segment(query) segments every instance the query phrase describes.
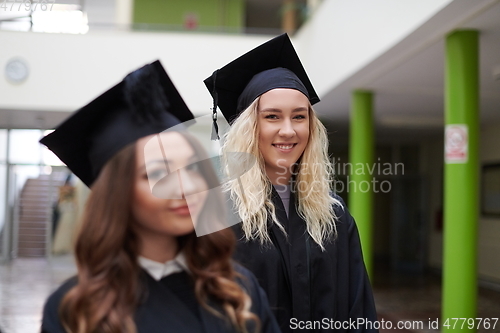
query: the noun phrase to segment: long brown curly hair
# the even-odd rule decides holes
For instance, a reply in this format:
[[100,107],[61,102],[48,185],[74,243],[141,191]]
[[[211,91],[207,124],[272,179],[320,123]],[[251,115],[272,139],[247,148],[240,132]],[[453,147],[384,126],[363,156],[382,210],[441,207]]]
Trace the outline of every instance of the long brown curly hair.
[[[122,332],[133,333],[137,331],[133,318],[134,312],[139,303],[143,290],[139,277],[140,269],[137,259],[139,246],[139,240],[132,227],[135,222],[131,208],[136,168],[136,145],[132,144],[124,148],[109,160],[92,186],[77,239],[75,253],[78,271],[78,284],[65,295],[59,308],[59,312],[64,328],[70,333],[113,332]],[[235,237],[230,229],[226,229],[200,237],[193,233],[178,238],[186,257],[188,265],[195,283],[195,295],[202,306],[214,314],[228,318],[237,331],[246,332],[246,323],[251,320],[258,328],[259,322],[257,316],[249,311],[251,300],[236,281],[239,274],[233,269],[231,258],[235,243]],[[209,181],[216,178],[215,172],[208,161],[202,163],[200,173]],[[198,154],[204,154],[203,148],[195,139],[186,134],[182,134]],[[214,300],[221,305],[224,312],[220,313],[208,305],[208,300]],[[204,205],[214,204],[211,201],[220,199],[210,195]]]

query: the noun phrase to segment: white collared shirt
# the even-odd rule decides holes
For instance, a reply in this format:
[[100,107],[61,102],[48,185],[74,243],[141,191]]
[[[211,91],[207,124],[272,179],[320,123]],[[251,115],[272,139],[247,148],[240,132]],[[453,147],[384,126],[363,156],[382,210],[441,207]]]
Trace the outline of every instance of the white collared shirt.
[[176,273],[184,271],[189,272],[188,266],[186,260],[184,253],[181,251],[175,258],[164,263],[162,263],[140,256],[138,258],[139,265],[149,273],[154,279],[158,281],[164,277]]

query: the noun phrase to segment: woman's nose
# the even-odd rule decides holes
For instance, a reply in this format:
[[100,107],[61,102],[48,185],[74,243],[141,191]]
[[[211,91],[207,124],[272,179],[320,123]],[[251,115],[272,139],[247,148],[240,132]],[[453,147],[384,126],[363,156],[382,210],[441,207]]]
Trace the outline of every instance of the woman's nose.
[[193,175],[183,169],[180,169],[175,172],[178,174],[178,178],[180,194],[183,199],[187,196],[194,194],[200,191],[201,190],[198,185],[198,183]]
[[295,135],[295,131],[293,127],[293,125],[290,119],[285,119],[281,124],[280,130],[279,131],[279,135],[281,136],[288,137],[292,137]]

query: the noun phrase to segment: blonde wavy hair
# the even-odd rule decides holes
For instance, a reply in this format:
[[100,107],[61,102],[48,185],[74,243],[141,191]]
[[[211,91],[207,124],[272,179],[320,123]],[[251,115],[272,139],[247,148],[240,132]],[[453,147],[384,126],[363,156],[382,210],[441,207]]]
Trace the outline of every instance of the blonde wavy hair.
[[[256,159],[256,163],[244,174],[224,184],[224,190],[228,192],[242,220],[242,227],[246,240],[259,240],[263,245],[271,242],[268,232],[267,220],[270,214],[273,221],[286,236],[285,230],[276,217],[275,207],[271,200],[272,184],[266,174],[264,158],[260,152],[258,143],[259,133],[257,118],[260,96],[234,121],[229,131],[223,136],[222,154],[225,170],[231,180],[233,175],[241,173],[242,163],[241,159],[225,158],[233,152],[243,152]],[[306,221],[308,233],[323,251],[325,242],[335,237],[337,232],[334,205],[341,205],[340,201],[334,198],[330,194],[331,185],[333,181],[334,170],[329,160],[328,151],[328,138],[326,129],[316,115],[311,105],[309,105],[309,125],[310,133],[308,143],[301,157],[294,167],[293,173],[295,177],[295,198],[298,205],[298,215]]]

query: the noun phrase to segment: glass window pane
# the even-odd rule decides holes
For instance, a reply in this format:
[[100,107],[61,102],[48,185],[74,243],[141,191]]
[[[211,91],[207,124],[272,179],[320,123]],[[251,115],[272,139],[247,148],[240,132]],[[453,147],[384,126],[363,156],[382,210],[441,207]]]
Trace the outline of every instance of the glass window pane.
[[7,140],[8,131],[5,129],[0,129],[0,162],[6,162]]
[[[5,197],[6,193],[5,188],[6,190],[6,176],[7,168],[5,164],[1,163],[0,164],[0,216],[0,234],[5,224],[5,209],[6,199]],[[1,253],[2,249],[0,246],[0,251]]]
[[[45,146],[41,144],[42,148],[42,160],[43,164],[47,165],[58,166],[64,166],[65,164],[50,150]],[[55,130],[47,130],[43,132],[43,136],[45,136],[49,134]]]
[[42,131],[38,130],[11,130],[10,133],[9,162],[12,164],[40,164],[42,160],[42,148],[40,143],[38,142],[42,136]]

